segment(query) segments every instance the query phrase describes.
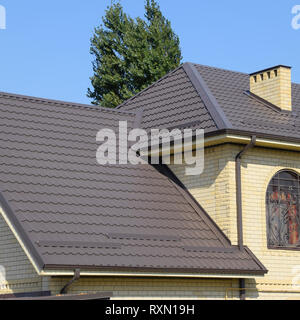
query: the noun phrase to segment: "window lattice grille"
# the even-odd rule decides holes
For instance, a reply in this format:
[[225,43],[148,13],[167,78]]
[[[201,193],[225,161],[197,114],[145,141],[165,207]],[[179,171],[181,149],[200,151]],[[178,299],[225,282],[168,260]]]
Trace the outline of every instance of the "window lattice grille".
[[300,190],[299,186],[300,180],[298,175],[289,171],[281,171],[272,179],[268,187],[266,199],[267,205],[267,211],[268,245],[275,247],[300,247],[300,238],[299,240],[300,228],[299,210],[300,200]]

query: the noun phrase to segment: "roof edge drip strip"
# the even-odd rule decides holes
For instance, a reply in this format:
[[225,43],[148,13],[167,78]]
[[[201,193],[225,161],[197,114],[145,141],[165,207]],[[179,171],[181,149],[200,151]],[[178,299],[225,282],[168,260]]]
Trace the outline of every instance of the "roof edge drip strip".
[[189,63],[185,63],[183,66],[184,70],[192,83],[197,92],[203,101],[214,122],[215,122],[218,129],[233,128],[222,109],[215,98],[212,94],[205,82],[198,71],[193,64]]
[[42,258],[30,239],[29,235],[27,233],[23,227],[12,209],[5,198],[1,191],[0,192],[0,204],[2,207],[10,223],[28,251],[32,257],[34,262],[36,263],[40,270],[42,270],[44,266],[44,262],[43,262]]
[[267,269],[259,260],[249,248],[250,247],[244,246],[245,251],[251,256],[260,268],[262,271],[263,269],[265,273],[268,273],[268,270]]
[[[232,275],[239,279],[241,275],[251,276],[262,275],[268,272],[265,268],[255,269],[251,268],[237,269],[204,268],[180,267],[176,268],[168,267],[142,267],[144,266],[136,267],[123,267],[109,266],[105,267],[99,266],[71,265],[60,265],[50,264],[45,266],[44,276],[74,276],[74,268],[80,268],[81,276],[124,276],[126,277],[131,276],[138,277],[136,276],[147,277],[180,277],[184,276],[191,277],[196,277],[196,278],[210,275],[214,277]],[[255,259],[246,249],[246,255],[248,252],[249,257],[253,258],[253,261],[257,262],[257,258]]]

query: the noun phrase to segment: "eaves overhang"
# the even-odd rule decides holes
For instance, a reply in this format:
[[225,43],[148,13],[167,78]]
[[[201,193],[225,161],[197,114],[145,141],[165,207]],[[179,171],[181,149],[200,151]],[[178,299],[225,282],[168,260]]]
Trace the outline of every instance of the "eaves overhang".
[[[209,132],[204,134],[204,147],[210,147],[229,143],[234,144],[238,144],[242,145],[247,144],[251,141],[251,137],[255,135],[257,137],[256,142],[256,147],[262,147],[283,150],[300,151],[300,139],[289,137],[284,136],[261,133],[231,129],[216,130],[218,131]],[[180,153],[184,151],[196,150],[196,145],[194,141],[187,143],[172,144],[172,140],[169,153],[164,150],[164,156],[172,155]],[[162,144],[160,143],[159,145],[141,150],[141,155],[145,157],[148,156],[162,156]]]
[[50,277],[55,276],[72,276],[74,273],[74,269],[81,269],[80,276],[105,276],[110,277],[114,276],[123,277],[147,277],[180,278],[250,278],[263,277],[268,271],[253,254],[249,248],[245,247],[246,252],[255,262],[259,268],[254,270],[246,269],[227,270],[225,269],[210,269],[188,268],[167,268],[119,267],[102,267],[83,265],[57,265],[44,263],[43,259],[31,241],[29,237],[4,197],[2,193],[0,193],[0,214],[1,214],[13,233],[35,269],[38,275]]
[[263,277],[269,271],[264,268],[260,270],[211,270],[189,269],[184,269],[168,268],[164,269],[148,268],[124,268],[120,267],[112,268],[98,268],[87,266],[72,266],[50,265],[46,265],[39,275],[44,276],[56,277],[65,276],[74,276],[74,269],[79,268],[81,276],[91,277],[95,277],[99,276],[104,277],[131,277],[162,278],[238,278],[252,278]]
[[256,146],[269,148],[296,151],[300,151],[300,139],[280,135],[276,135],[256,132],[246,131],[234,129],[225,129],[222,130],[211,132],[205,134],[205,141],[204,143],[205,147],[213,146],[226,143],[241,144],[246,144],[250,142],[253,135],[257,136]]

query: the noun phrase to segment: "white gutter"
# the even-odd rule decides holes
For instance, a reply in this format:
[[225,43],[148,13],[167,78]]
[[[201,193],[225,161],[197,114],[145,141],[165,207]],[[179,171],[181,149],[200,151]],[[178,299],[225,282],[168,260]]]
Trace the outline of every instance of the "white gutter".
[[[204,147],[208,147],[226,143],[241,144],[248,144],[251,140],[250,136],[237,135],[231,134],[221,134],[219,135],[210,137],[206,137],[204,141]],[[256,146],[264,147],[269,148],[282,149],[294,151],[300,151],[300,143],[275,140],[264,138],[258,138],[257,136],[256,142]],[[141,155],[146,156],[150,155],[155,156],[161,155],[161,151],[159,147],[156,147],[150,151],[146,150],[142,150]],[[169,154],[173,155],[183,152],[183,147],[174,145],[171,149]],[[190,151],[196,148],[194,143],[190,143],[184,146],[185,151]]]
[[[224,134],[222,135],[213,137],[209,137],[205,139],[205,146],[209,146],[216,145],[222,143],[230,143],[247,144],[251,141],[251,137],[247,136],[236,135],[230,134]],[[289,150],[300,151],[300,143],[290,142],[270,139],[257,137],[256,142],[256,146],[266,147],[268,148],[285,149]]]
[[[264,277],[264,275],[242,274],[208,274],[186,273],[168,273],[134,272],[121,272],[115,271],[117,272],[107,271],[108,272],[102,271],[89,271],[81,269],[80,274],[82,276],[93,276],[110,277],[114,276],[123,277],[152,277],[175,278],[235,278],[237,279],[241,278],[245,278],[249,279],[250,278],[254,279],[260,277]],[[60,270],[44,270],[39,274],[42,276],[46,276],[50,277],[57,276],[73,276],[75,271],[69,270],[71,271],[65,270],[66,271]]]

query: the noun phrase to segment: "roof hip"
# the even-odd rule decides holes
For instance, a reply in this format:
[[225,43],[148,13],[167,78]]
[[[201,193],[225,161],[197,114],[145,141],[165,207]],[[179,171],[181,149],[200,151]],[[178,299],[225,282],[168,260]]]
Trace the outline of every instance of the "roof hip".
[[183,64],[183,68],[194,87],[204,103],[213,120],[218,128],[219,129],[224,129],[233,128],[230,122],[227,118],[225,114],[203,79],[200,74],[192,63],[187,62]]

